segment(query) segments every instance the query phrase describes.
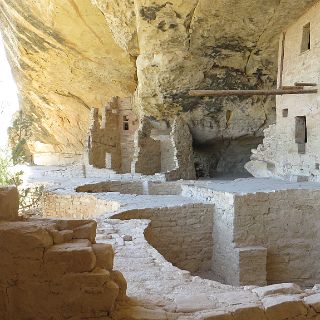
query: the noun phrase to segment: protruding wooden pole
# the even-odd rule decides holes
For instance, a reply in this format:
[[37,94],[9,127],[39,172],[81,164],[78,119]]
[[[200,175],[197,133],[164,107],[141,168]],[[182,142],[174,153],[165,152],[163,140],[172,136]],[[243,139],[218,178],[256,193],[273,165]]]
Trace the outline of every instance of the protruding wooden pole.
[[310,86],[314,87],[318,85],[315,83],[309,83],[297,82],[293,85],[297,86],[301,86],[304,87],[309,86],[310,88]]
[[199,97],[203,96],[212,97],[217,97],[240,96],[263,96],[261,95],[268,96],[274,95],[299,94],[313,94],[318,92],[318,90],[316,89],[300,90],[302,89],[285,89],[287,90],[281,89],[271,89],[269,90],[191,90],[189,93],[190,96]]
[[283,86],[277,89],[288,90],[293,90],[297,89],[298,91],[298,89],[302,90],[305,88],[302,86]]

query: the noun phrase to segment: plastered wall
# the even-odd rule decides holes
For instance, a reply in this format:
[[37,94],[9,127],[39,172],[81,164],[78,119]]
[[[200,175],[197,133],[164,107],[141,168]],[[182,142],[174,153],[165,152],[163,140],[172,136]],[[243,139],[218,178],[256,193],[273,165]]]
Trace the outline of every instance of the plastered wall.
[[[274,176],[293,181],[320,181],[320,146],[319,141],[320,131],[319,127],[320,113],[320,106],[319,104],[320,92],[316,94],[294,95],[288,95],[278,96],[276,101],[277,109],[276,125],[272,126],[265,131],[265,137],[264,144],[258,147],[258,149],[253,151],[252,162],[247,165],[247,169],[255,176]],[[281,69],[280,59],[282,50],[282,43],[284,42],[284,57],[282,81],[284,86],[292,86],[295,82],[312,83],[318,84],[312,88],[319,89],[320,77],[320,3],[318,3],[286,30],[284,40],[282,34],[280,40],[279,65],[279,78],[278,82],[280,83]],[[307,136],[307,141],[304,146],[305,152],[299,153],[298,144],[296,141],[296,117],[306,116]],[[310,49],[302,49],[303,39],[306,35],[304,30],[310,22]],[[310,87],[305,87],[305,89],[310,89]]]

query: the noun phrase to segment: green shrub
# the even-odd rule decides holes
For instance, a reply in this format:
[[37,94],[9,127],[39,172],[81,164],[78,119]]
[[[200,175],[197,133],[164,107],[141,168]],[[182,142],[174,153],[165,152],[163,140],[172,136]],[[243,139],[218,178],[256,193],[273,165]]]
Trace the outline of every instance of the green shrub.
[[18,188],[20,197],[20,212],[27,213],[33,208],[37,207],[43,194],[44,188],[43,186],[26,187],[23,186],[23,177],[24,173],[22,170],[16,171],[14,166],[27,163],[27,157],[26,153],[27,147],[27,142],[32,134],[31,129],[32,123],[32,119],[24,114],[22,111],[19,111],[15,117],[11,127],[8,129],[10,138],[10,147],[5,150],[0,150],[0,185],[13,185]]
[[13,171],[14,163],[12,156],[8,154],[9,153],[4,150],[0,150],[0,185],[8,186],[9,185],[13,185],[17,186],[17,187],[21,185],[23,181],[22,182],[23,171],[19,171],[17,172]]

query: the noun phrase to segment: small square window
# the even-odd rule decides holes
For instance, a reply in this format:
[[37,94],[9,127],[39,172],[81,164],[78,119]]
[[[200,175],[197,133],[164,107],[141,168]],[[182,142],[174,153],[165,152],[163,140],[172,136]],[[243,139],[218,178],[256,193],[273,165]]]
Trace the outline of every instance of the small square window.
[[283,109],[282,112],[282,116],[284,117],[288,117],[288,109]]
[[303,27],[302,41],[301,46],[301,53],[305,52],[311,49],[311,27],[310,22]]
[[129,129],[129,123],[128,122],[124,122],[123,125],[123,130],[128,131]]

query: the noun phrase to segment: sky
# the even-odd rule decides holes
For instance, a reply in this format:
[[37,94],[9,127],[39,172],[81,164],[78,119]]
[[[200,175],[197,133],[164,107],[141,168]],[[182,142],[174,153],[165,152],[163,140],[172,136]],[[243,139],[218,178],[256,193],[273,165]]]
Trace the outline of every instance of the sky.
[[0,30],[0,148],[2,148],[6,145],[7,141],[7,128],[10,126],[13,114],[19,109],[19,104],[17,94],[17,90],[6,55],[4,48]]

